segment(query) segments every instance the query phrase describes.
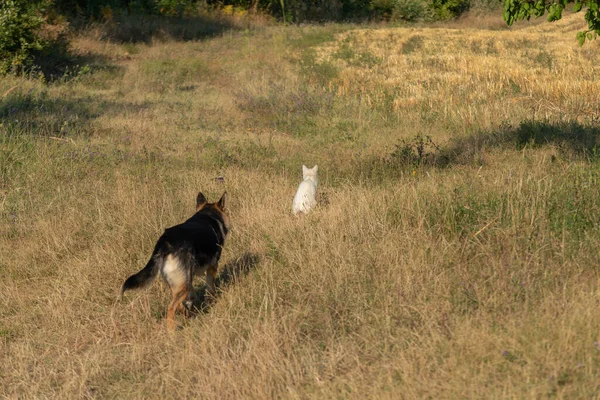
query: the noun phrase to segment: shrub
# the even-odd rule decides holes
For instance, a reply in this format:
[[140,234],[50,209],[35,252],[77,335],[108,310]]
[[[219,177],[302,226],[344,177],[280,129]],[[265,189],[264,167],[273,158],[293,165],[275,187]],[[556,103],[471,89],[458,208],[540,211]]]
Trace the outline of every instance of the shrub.
[[40,34],[41,29],[45,22],[44,14],[50,3],[46,0],[35,1],[21,0],[3,0],[0,4],[0,74],[5,74],[9,72],[13,72],[18,73],[29,69],[33,66],[34,52],[43,50],[47,43]]
[[54,13],[52,0],[0,0],[0,75],[11,73],[29,73],[42,74],[47,80],[62,76],[73,62],[74,58],[69,53],[69,45],[67,37],[68,24],[63,16]]
[[470,0],[433,0],[433,9],[435,13],[436,19],[443,20],[453,18],[461,14],[469,9],[470,5]]
[[442,20],[458,16],[469,8],[470,0],[372,0],[371,7],[374,12],[387,19],[396,20],[412,21],[425,20]]
[[392,19],[397,20],[413,21],[422,20],[430,20],[433,15],[430,3],[424,0],[396,0],[392,13]]
[[386,19],[390,19],[395,6],[396,2],[395,0],[371,0],[370,8],[375,12],[375,14]]
[[470,11],[475,13],[476,15],[480,14],[484,14],[488,13],[495,12],[502,8],[504,2],[500,0],[470,0]]

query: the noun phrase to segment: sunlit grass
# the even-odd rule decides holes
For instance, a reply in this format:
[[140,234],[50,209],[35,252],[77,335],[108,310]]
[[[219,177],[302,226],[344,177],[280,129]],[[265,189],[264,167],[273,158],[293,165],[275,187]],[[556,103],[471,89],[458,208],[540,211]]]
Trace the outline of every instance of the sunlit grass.
[[[74,41],[76,51],[96,56],[89,72],[51,83],[6,77],[0,83],[0,393],[5,397],[232,398],[594,398],[598,396],[599,352],[600,170],[597,153],[599,73],[598,43],[576,46],[577,15],[553,25],[522,26],[514,30],[492,31],[457,24],[437,27],[265,26],[225,30],[215,37],[180,42],[176,37],[123,42],[92,29]],[[199,190],[213,200],[228,190],[233,230],[223,252],[220,294],[213,306],[187,321],[178,317],[184,328],[170,335],[163,319],[170,294],[161,281],[116,303],[117,291],[125,278],[143,266],[163,230],[190,217]],[[319,165],[319,206],[303,219],[291,215],[291,201],[301,177],[301,165]]]

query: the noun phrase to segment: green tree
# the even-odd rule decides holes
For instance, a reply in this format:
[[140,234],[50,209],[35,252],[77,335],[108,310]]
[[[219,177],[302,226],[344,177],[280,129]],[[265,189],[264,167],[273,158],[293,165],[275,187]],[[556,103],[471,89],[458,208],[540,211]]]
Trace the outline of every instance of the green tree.
[[581,46],[587,40],[595,39],[600,32],[600,0],[505,0],[503,17],[509,26],[518,20],[529,19],[533,16],[538,17],[543,16],[547,11],[548,15],[547,19],[551,22],[561,19],[563,11],[568,3],[574,3],[573,11],[578,12],[585,6],[587,9],[584,17],[588,25],[588,29],[577,33],[577,40]]

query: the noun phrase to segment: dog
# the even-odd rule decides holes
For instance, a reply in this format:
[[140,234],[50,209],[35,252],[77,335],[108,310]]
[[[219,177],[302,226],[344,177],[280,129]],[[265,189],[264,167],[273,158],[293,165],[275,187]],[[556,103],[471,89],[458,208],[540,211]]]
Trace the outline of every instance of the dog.
[[170,287],[173,297],[168,307],[167,316],[167,326],[172,331],[175,327],[175,310],[184,311],[184,301],[193,298],[193,292],[192,281],[194,276],[206,273],[206,282],[208,291],[211,296],[215,296],[215,278],[222,249],[229,230],[229,218],[226,210],[227,192],[223,194],[219,201],[215,203],[208,203],[206,198],[201,192],[197,195],[196,204],[196,213],[185,222],[167,229],[158,240],[150,259],[144,268],[137,273],[129,277],[123,284],[121,290],[121,298],[126,290],[144,287],[152,282],[159,272]]
[[318,169],[317,165],[310,169],[304,165],[302,166],[303,174],[303,180],[300,184],[293,200],[292,209],[293,214],[296,215],[300,213],[308,213],[311,208],[315,206],[317,202],[316,198],[318,181],[317,175]]

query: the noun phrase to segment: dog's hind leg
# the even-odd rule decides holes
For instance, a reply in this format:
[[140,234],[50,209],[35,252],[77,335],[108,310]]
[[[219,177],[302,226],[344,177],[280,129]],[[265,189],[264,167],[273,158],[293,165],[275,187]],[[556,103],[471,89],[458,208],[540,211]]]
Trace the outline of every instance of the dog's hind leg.
[[188,297],[190,290],[190,286],[186,283],[185,283],[175,288],[172,288],[173,298],[171,302],[168,307],[167,316],[167,325],[170,330],[173,330],[175,327],[175,314],[176,310],[183,306],[183,301]]

